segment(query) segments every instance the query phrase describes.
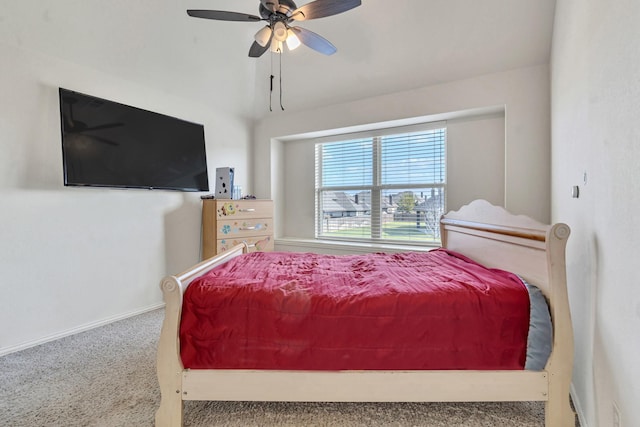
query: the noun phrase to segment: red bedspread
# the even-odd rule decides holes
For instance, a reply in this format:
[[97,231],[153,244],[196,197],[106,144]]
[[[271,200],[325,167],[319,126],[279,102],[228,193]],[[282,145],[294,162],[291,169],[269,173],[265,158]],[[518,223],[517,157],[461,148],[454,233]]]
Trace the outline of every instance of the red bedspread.
[[336,256],[305,253],[257,252],[237,257],[193,282],[185,291],[180,332],[181,356],[185,368],[294,369],[298,370],[423,369],[524,369],[529,319],[529,300],[526,288],[515,275],[503,271],[487,269],[456,253],[440,249],[429,252]]

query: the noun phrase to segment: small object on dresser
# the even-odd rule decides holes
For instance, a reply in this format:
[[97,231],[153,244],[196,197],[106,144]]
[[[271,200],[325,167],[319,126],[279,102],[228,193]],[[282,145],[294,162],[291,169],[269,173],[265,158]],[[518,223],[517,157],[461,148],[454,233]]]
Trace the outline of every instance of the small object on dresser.
[[205,194],[207,195],[203,195],[202,194],[201,199],[205,200],[210,199],[215,199],[215,195],[213,194]]
[[247,200],[255,200],[256,198],[256,196],[252,195],[247,195],[243,197],[242,198],[242,199]]
[[233,190],[233,194],[232,198],[236,200],[242,199],[242,187],[238,185],[234,185]]
[[225,199],[232,199],[232,192],[234,184],[234,167],[223,167],[221,168],[216,168],[216,177],[215,194],[218,198]]

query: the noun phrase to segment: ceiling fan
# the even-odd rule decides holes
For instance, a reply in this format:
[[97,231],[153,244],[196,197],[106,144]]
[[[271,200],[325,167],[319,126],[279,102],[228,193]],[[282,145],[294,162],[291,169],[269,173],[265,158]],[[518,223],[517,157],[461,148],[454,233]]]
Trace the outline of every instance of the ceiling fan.
[[336,47],[323,37],[309,30],[296,26],[289,25],[295,21],[302,21],[335,15],[349,10],[361,5],[361,0],[315,0],[298,8],[292,0],[260,0],[259,12],[261,16],[235,12],[212,10],[187,10],[188,15],[193,17],[216,20],[249,22],[266,21],[267,25],[256,33],[255,40],[249,49],[249,57],[259,57],[270,49],[281,54],[284,42],[291,51],[301,43],[325,55],[330,55],[336,52]]

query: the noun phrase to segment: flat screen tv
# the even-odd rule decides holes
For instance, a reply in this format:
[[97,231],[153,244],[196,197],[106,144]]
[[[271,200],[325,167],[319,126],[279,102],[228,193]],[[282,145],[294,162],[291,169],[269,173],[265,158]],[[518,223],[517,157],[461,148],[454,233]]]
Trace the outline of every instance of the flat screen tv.
[[86,186],[157,189],[188,191],[209,191],[204,132],[203,125],[65,89],[59,87],[59,93],[64,174],[64,186]]

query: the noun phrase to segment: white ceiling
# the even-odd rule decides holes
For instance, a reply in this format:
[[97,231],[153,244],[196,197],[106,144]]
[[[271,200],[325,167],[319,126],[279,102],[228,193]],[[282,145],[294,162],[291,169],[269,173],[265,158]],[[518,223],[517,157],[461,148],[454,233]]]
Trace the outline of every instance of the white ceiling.
[[[549,62],[555,0],[363,0],[360,7],[336,16],[297,23],[329,39],[339,49],[335,55],[325,56],[303,46],[282,56],[283,104],[288,112],[358,99]],[[153,87],[218,109],[223,108],[238,114],[257,117],[279,112],[278,86],[273,95],[274,113],[269,113],[269,77],[272,67],[278,81],[278,58],[268,53],[257,59],[246,56],[254,34],[263,23],[225,22],[191,18],[186,15],[185,9],[215,9],[258,14],[258,0],[86,0],[0,0],[0,42],[40,51],[52,56],[93,68],[126,80]]]

